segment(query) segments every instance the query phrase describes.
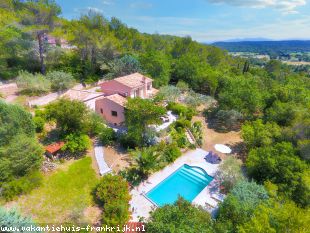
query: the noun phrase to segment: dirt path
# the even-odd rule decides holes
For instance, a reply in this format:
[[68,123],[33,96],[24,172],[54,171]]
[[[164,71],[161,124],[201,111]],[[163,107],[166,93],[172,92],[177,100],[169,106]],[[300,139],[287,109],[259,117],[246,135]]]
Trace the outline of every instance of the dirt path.
[[118,172],[124,168],[129,166],[130,165],[128,155],[128,153],[123,149],[119,146],[115,146],[113,147],[104,147],[105,158],[106,162],[113,170],[113,171],[117,173]]
[[229,147],[234,147],[239,144],[242,140],[241,138],[241,134],[242,133],[233,131],[226,133],[221,133],[217,132],[214,130],[209,128],[207,122],[206,122],[204,117],[200,116],[194,116],[192,121],[200,121],[202,122],[203,130],[203,139],[204,137],[202,148],[203,149],[207,151],[215,151],[214,146],[216,144],[225,144],[231,146]]

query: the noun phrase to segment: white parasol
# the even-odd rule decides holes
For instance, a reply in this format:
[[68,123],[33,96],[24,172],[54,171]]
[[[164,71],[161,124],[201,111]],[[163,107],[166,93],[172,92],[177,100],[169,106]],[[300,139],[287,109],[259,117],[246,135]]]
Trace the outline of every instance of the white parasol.
[[229,154],[233,151],[227,146],[222,144],[216,144],[214,147],[217,151],[225,154]]

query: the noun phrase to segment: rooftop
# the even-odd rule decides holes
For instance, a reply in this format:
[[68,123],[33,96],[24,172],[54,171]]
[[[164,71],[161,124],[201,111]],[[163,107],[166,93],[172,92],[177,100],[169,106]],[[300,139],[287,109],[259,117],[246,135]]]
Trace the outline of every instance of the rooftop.
[[134,73],[129,75],[113,79],[116,81],[122,84],[132,88],[138,87],[142,85],[146,82],[150,82],[153,80],[139,73]]
[[127,102],[127,99],[122,96],[118,94],[112,94],[114,95],[106,96],[105,98],[110,100],[124,107]]
[[52,154],[60,150],[65,144],[64,142],[60,141],[61,142],[57,142],[49,145],[45,147],[45,150],[50,153]]

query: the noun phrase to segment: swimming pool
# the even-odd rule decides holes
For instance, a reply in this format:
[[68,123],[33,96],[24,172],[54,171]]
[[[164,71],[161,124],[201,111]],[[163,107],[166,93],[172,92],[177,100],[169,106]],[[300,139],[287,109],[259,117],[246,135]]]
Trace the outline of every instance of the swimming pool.
[[189,201],[192,202],[195,198],[213,179],[213,177],[209,176],[203,169],[198,167],[193,167],[185,164],[178,169],[168,177],[147,193],[146,196],[148,198],[154,203],[158,206],[162,206],[166,204],[173,204],[178,198],[180,196]]

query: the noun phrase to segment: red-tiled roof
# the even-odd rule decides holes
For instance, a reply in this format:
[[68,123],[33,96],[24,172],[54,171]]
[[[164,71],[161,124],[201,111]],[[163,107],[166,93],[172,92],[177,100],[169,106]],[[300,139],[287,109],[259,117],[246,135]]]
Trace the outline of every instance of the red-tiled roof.
[[46,151],[52,154],[58,151],[63,147],[65,143],[61,141],[61,142],[54,143],[47,146],[45,148]]
[[139,87],[143,85],[147,82],[151,82],[153,80],[139,73],[134,73],[129,75],[113,79],[116,81],[122,84],[131,88],[134,88]]
[[126,233],[137,233],[146,232],[145,228],[145,224],[141,222],[128,222],[127,224],[127,228],[125,232]]
[[110,100],[118,104],[119,105],[124,107],[126,105],[127,101],[127,99],[122,96],[118,94],[112,94],[114,95],[106,96],[105,98]]

